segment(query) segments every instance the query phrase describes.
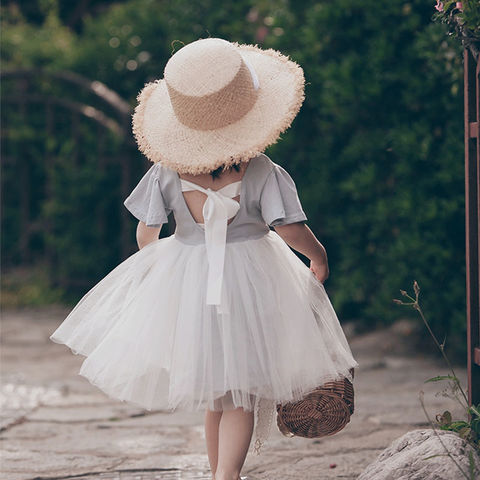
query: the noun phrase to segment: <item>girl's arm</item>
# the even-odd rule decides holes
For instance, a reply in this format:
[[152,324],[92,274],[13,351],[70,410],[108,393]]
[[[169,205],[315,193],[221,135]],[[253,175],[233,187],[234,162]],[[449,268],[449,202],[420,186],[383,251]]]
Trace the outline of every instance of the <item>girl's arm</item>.
[[136,231],[136,238],[139,249],[143,248],[146,245],[158,239],[161,227],[149,227],[143,222],[139,220]]
[[310,268],[317,278],[322,283],[328,278],[329,274],[328,260],[326,251],[324,247],[318,240],[308,226],[300,222],[278,226],[274,226],[275,230],[288,245],[311,260]]

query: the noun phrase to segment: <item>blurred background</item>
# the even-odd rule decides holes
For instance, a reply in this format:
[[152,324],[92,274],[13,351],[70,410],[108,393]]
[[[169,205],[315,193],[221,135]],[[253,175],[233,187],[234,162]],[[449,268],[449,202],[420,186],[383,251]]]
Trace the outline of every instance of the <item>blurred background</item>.
[[[304,67],[307,96],[300,113],[278,143],[265,150],[273,161],[285,167],[295,180],[311,228],[328,251],[331,274],[325,285],[341,322],[354,322],[356,331],[368,331],[409,316],[418,324],[417,316],[392,302],[403,288],[411,293],[414,279],[421,287],[421,303],[437,337],[444,340],[450,360],[466,363],[463,113],[463,72],[461,43],[447,35],[445,25],[432,21],[435,2],[395,0],[381,2],[370,0],[286,0],[221,2],[210,0],[146,0],[4,1],[1,8],[2,48],[1,130],[2,184],[2,308],[55,304],[73,305],[115,266],[136,251],[135,221],[122,203],[150,164],[138,151],[131,131],[131,117],[138,91],[148,82],[161,77],[170,55],[189,42],[210,36],[279,50]],[[417,348],[439,355],[425,328],[418,329]],[[164,225],[161,236],[169,235],[168,225]]]

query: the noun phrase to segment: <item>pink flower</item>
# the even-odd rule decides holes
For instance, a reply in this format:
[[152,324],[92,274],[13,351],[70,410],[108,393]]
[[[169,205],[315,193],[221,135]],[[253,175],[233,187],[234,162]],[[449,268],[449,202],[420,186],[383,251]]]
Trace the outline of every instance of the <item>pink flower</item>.
[[442,12],[444,11],[444,3],[442,1],[438,0],[437,1],[437,3],[435,7],[437,11]]
[[461,12],[463,9],[463,7],[462,2],[456,2],[456,8],[460,10]]

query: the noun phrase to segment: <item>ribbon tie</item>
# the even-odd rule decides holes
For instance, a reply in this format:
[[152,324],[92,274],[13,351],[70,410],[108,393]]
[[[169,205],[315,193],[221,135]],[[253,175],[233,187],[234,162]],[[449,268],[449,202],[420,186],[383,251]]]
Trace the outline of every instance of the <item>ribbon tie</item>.
[[198,190],[208,195],[203,207],[204,226],[207,257],[209,266],[208,270],[207,289],[206,301],[207,305],[216,305],[219,313],[229,313],[222,299],[222,290],[227,228],[228,220],[236,215],[240,207],[239,203],[232,198],[240,194],[240,189],[241,181],[231,183],[218,190],[213,190],[209,188],[204,188],[194,183],[181,179],[182,191]]

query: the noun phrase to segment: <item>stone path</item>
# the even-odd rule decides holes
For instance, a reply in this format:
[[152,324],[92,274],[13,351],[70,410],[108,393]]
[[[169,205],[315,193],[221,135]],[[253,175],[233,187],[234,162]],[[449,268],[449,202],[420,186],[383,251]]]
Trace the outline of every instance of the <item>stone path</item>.
[[[109,398],[77,373],[84,357],[72,354],[68,347],[50,342],[49,336],[70,311],[60,306],[40,309],[3,311],[1,328],[1,478],[6,480],[77,479],[139,480],[162,479],[211,479],[205,447],[202,412],[152,412]],[[241,477],[249,480],[278,479],[355,479],[376,456],[395,439],[410,430],[429,426],[417,396],[420,390],[425,391],[425,402],[431,418],[446,409],[452,411],[456,419],[463,413],[452,400],[436,394],[441,389],[440,385],[422,383],[427,378],[448,372],[442,362],[426,358],[408,348],[411,329],[406,322],[400,322],[389,329],[355,336],[350,325],[343,325],[354,355],[361,367],[355,372],[355,412],[349,424],[336,435],[320,439],[286,438],[274,427],[271,439],[260,456],[249,453]],[[456,371],[465,387],[466,383],[466,370],[458,367]]]

